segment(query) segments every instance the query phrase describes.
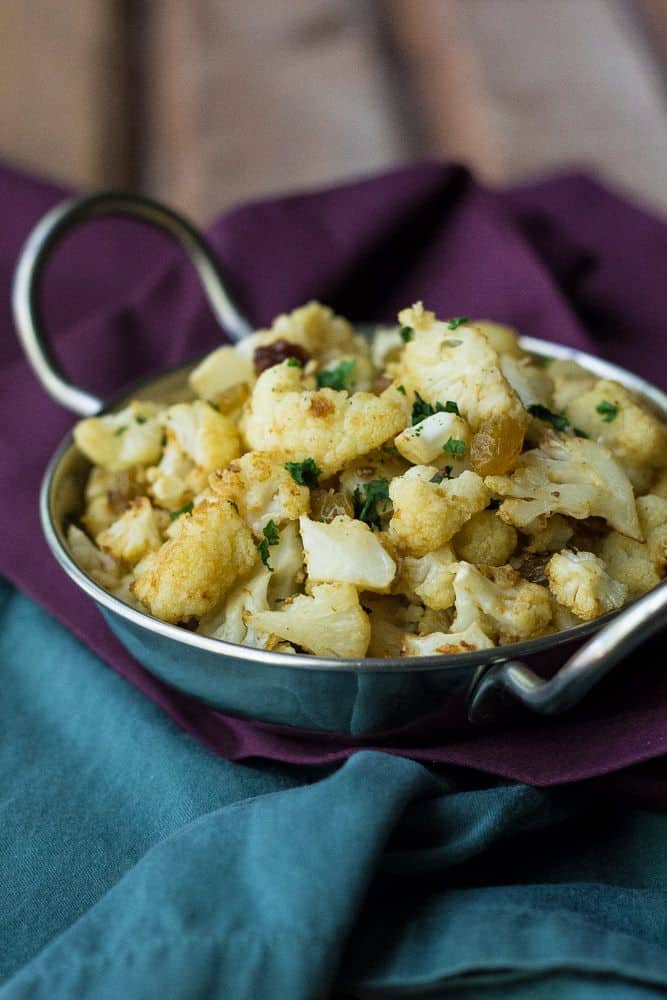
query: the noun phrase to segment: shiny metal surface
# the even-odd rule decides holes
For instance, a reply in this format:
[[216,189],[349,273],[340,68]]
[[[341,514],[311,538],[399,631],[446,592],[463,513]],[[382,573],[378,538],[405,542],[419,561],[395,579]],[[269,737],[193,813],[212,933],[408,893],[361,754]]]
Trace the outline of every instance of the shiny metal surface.
[[109,216],[120,216],[142,221],[171,235],[186,251],[199,275],[209,304],[221,326],[231,339],[237,340],[251,332],[251,327],[228,292],[217,258],[203,235],[181,216],[161,204],[141,196],[110,192],[65,201],[48,212],[33,230],[23,248],[15,270],[12,293],[12,303],[15,326],[25,352],[37,376],[48,393],[62,405],[81,416],[91,416],[103,409],[104,401],[85,390],[71,384],[63,374],[52,350],[44,327],[41,304],[41,282],[47,263],[66,235],[86,221]]
[[[532,710],[547,714],[563,711],[580,699],[602,675],[665,622],[667,585],[662,585],[620,614],[608,616],[550,636],[475,653],[417,658],[341,660],[260,650],[204,637],[162,622],[108,594],[77,566],[66,547],[66,525],[81,512],[85,479],[90,466],[67,435],[46,470],[40,497],[41,522],[50,548],[66,573],[95,601],[114,632],[141,663],[166,682],[225,711],[262,720],[313,729],[362,734],[399,726],[444,708],[447,726],[462,727],[468,715],[475,722],[490,722],[502,715],[508,696]],[[93,199],[85,199],[80,217],[72,213],[81,203],[59,207],[38,226],[22,255],[14,287],[14,308],[21,337],[30,362],[49,394],[79,414],[97,413],[102,401],[69,384],[61,375],[48,348],[38,306],[39,272],[61,234],[57,220],[64,217],[67,229],[94,214]],[[221,276],[207,246],[200,256],[202,238],[175,214],[143,199],[129,198],[126,204],[141,205],[156,226],[175,219],[178,224],[166,226],[193,256],[218,319],[239,338],[250,328],[226,294]],[[617,380],[641,396],[667,421],[667,395],[621,368],[573,349],[525,337],[521,346],[537,355],[572,359],[599,376]],[[103,410],[112,411],[138,395],[162,403],[188,397],[187,376],[196,361],[125,390]],[[97,196],[104,214],[123,209],[125,195]],[[532,668],[548,675],[561,668],[551,681],[544,681]],[[594,639],[575,652],[592,635]]]

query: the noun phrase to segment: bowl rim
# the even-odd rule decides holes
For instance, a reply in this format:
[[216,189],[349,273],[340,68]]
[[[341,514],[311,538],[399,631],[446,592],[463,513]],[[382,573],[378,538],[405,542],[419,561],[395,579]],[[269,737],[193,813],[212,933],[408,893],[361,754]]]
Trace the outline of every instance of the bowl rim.
[[[468,653],[442,654],[421,657],[381,658],[333,658],[300,653],[292,654],[260,649],[201,635],[162,621],[134,608],[106,591],[80,568],[70,553],[54,516],[52,505],[56,474],[65,455],[74,445],[73,432],[69,431],[58,447],[45,470],[40,491],[39,506],[42,529],[48,545],[60,566],[75,583],[99,605],[137,627],[165,638],[219,657],[250,661],[268,666],[301,670],[376,673],[426,672],[448,670],[457,671],[525,657],[584,639],[596,632],[617,613],[611,612],[592,621],[537,638]],[[576,348],[522,335],[518,340],[523,349],[539,357],[575,361],[595,375],[617,381],[652,403],[667,420],[667,394],[644,379],[611,362],[605,361]],[[100,414],[111,412],[141,390],[149,389],[151,382],[192,369],[209,351],[199,357],[137,380],[125,387],[106,402]]]

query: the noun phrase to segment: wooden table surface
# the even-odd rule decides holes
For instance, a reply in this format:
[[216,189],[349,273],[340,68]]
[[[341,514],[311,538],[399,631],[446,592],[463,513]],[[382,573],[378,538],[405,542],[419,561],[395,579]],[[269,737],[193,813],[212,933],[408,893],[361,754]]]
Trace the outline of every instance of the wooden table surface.
[[139,0],[10,0],[0,5],[0,157],[81,188],[127,186],[163,197],[201,222],[241,199],[325,183],[426,156],[465,160],[487,181],[500,183],[571,165],[585,166],[655,207],[667,208],[667,135],[664,94],[667,59],[667,0]]

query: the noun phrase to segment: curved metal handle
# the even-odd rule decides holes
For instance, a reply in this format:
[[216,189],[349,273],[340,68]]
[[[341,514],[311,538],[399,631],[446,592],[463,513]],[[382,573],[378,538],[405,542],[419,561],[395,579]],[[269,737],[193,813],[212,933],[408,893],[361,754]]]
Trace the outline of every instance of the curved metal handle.
[[482,723],[496,721],[519,703],[534,712],[545,715],[560,714],[579,702],[589,690],[619,662],[664,625],[667,620],[667,582],[666,580],[615,617],[592,638],[576,651],[552,679],[547,681],[539,677],[526,665],[516,661],[508,661],[492,665],[477,680],[469,696],[468,715],[471,722]]
[[12,304],[15,325],[24,350],[35,373],[46,390],[57,402],[81,416],[92,416],[102,408],[104,402],[96,396],[72,384],[66,379],[50,346],[43,322],[41,303],[41,282],[47,262],[64,237],[82,222],[107,216],[118,216],[134,218],[159,228],[174,237],[186,251],[199,275],[209,304],[218,321],[232,339],[239,340],[253,330],[226,288],[221,269],[209,244],[197,229],[177,213],[161,204],[145,197],[117,192],[108,192],[68,200],[54,207],[33,229],[22,250],[14,273]]

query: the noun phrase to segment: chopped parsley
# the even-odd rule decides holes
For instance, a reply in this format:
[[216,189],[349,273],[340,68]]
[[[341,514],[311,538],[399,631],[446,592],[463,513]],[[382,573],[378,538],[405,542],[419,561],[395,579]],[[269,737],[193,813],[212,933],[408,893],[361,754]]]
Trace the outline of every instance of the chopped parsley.
[[576,437],[588,439],[589,438],[589,434],[579,428],[573,427],[573,432]]
[[444,405],[436,401],[435,407],[424,400],[418,392],[415,392],[415,401],[413,402],[411,419],[412,425],[418,424],[423,420],[437,412],[444,412]]
[[406,390],[404,386],[403,385],[399,385],[396,387],[399,392],[405,396],[406,394]]
[[120,436],[127,431],[128,427],[127,425],[121,425],[114,431],[114,435],[116,436]]
[[349,390],[354,384],[354,379],[353,377],[356,366],[356,360],[352,359],[348,360],[342,360],[335,368],[322,371],[317,374],[317,382],[318,388],[329,388],[340,391],[345,390]]
[[443,446],[443,450],[454,457],[461,458],[464,456],[466,447],[465,442],[462,440],[450,437]]
[[400,330],[400,336],[404,343],[408,343],[411,339],[412,340],[414,335],[414,331],[412,327],[408,326],[403,326]]
[[148,418],[144,416],[140,415],[135,418],[137,424],[144,424],[146,423]]
[[438,401],[433,405],[425,401],[418,392],[415,392],[415,400],[413,404],[411,420],[413,426],[421,422],[425,419],[439,412],[444,412],[453,413],[459,416],[459,411],[458,406],[455,401],[449,400],[444,404]]
[[596,411],[601,415],[603,420],[608,423],[612,422],[616,417],[618,413],[618,406],[603,399],[596,407]]
[[555,413],[540,404],[532,404],[527,408],[529,413],[539,419],[549,423],[558,431],[564,431],[569,425],[569,421],[564,415]]
[[269,571],[273,572],[273,568],[269,562],[269,546],[273,546],[279,544],[279,529],[275,523],[271,518],[267,523],[263,530],[264,539],[257,543],[257,549],[263,564]]
[[393,445],[388,443],[384,443],[381,448],[382,451],[388,454],[398,454],[398,449]]
[[180,508],[174,511],[170,511],[169,515],[172,521],[174,520],[183,514],[188,514],[192,512],[195,502],[191,501]]
[[303,363],[298,357],[291,356],[286,359],[288,367],[294,367],[303,368]]
[[465,324],[469,322],[469,318],[466,316],[460,316],[450,320],[447,325],[449,330],[456,330],[460,326]]
[[296,483],[313,488],[318,486],[321,471],[313,459],[310,457],[301,462],[287,462],[284,467],[290,474]]
[[355,517],[369,525],[373,529],[380,529],[380,516],[385,511],[389,501],[389,483],[387,479],[383,478],[373,480],[355,488],[353,497]]

